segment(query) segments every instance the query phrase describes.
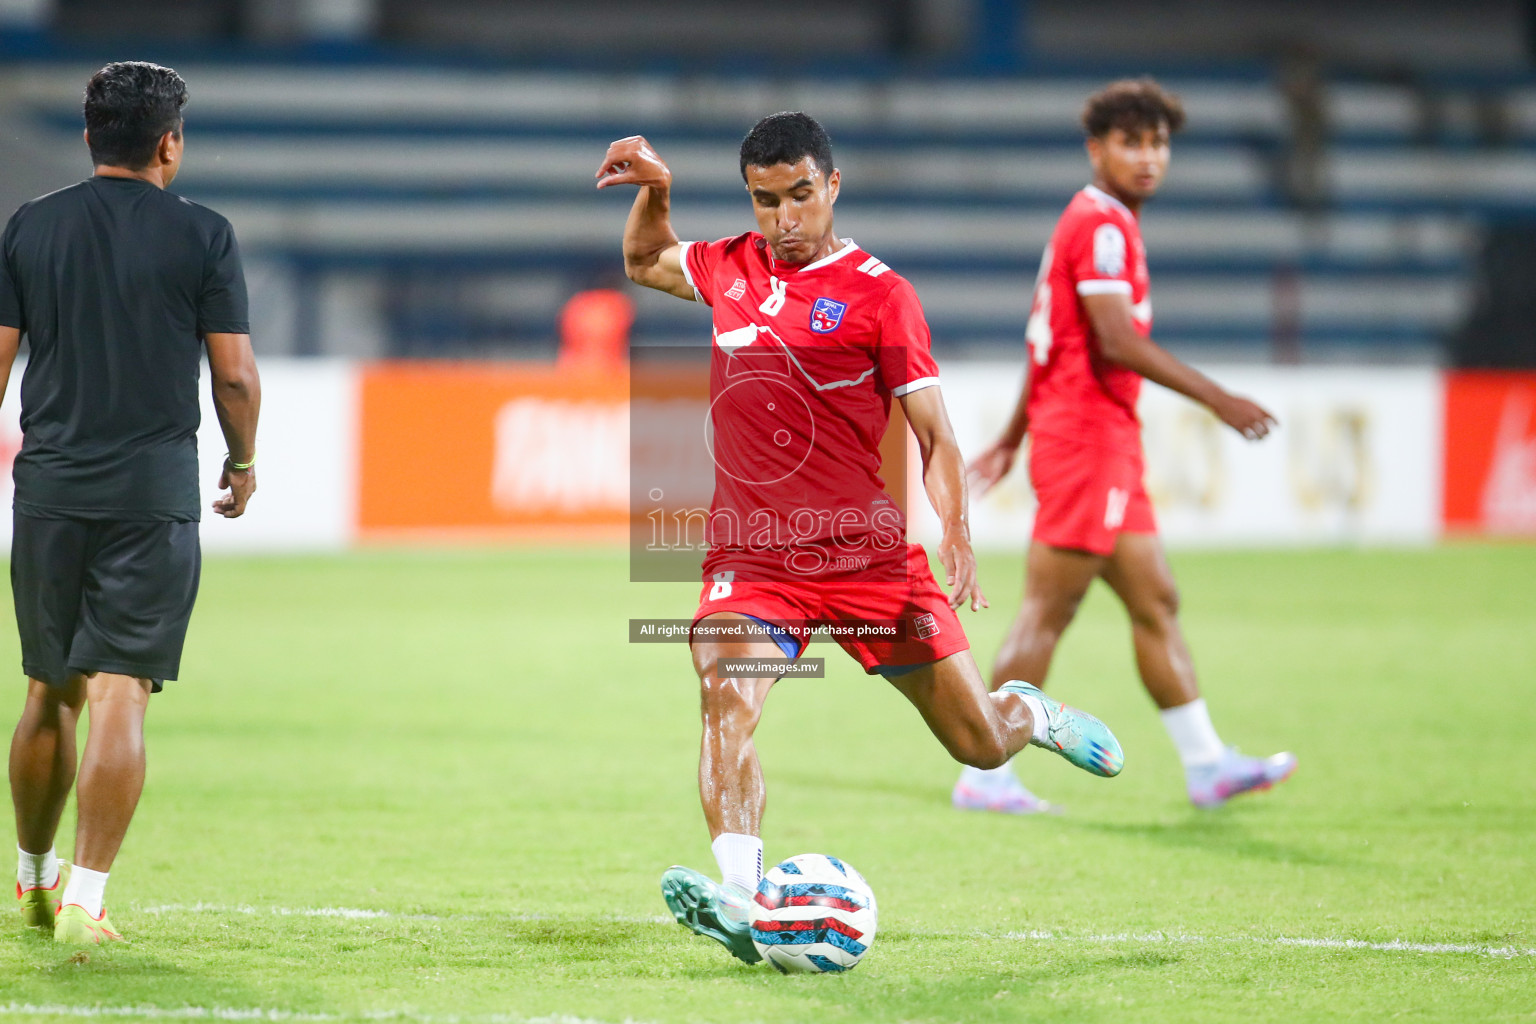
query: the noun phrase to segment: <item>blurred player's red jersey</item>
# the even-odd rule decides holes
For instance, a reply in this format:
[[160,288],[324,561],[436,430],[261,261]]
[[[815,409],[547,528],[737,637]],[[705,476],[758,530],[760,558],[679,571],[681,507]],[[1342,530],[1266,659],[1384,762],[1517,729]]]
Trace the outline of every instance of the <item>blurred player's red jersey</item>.
[[1103,358],[1097,348],[1081,295],[1123,293],[1132,301],[1134,329],[1150,338],[1152,315],[1145,253],[1136,216],[1116,199],[1091,184],[1076,194],[1061,217],[1043,257],[1026,334],[1029,349],[1031,382],[1028,410],[1030,432],[1120,449],[1140,451],[1140,424],[1135,410],[1142,377]]
[[1152,315],[1145,253],[1136,216],[1116,199],[1091,184],[1074,197],[1059,221],[1042,261],[1027,332],[1030,384],[1027,412],[1031,435],[1030,478],[1038,503],[1032,539],[1053,547],[1111,555],[1119,534],[1156,532],[1155,516],[1143,482],[1144,466],[1136,405],[1142,377],[1102,357],[1082,297],[1099,294],[1125,294],[1131,303],[1133,328],[1150,338]]
[[905,521],[880,478],[880,444],[888,424],[891,399],[939,383],[929,333],[916,293],[907,281],[847,239],[839,251],[806,265],[777,262],[762,235],[753,232],[708,243],[685,243],[682,262],[688,282],[713,311],[714,341],[711,368],[712,426],[716,484],[705,573],[733,570],[771,579],[827,577],[874,579],[905,573]]

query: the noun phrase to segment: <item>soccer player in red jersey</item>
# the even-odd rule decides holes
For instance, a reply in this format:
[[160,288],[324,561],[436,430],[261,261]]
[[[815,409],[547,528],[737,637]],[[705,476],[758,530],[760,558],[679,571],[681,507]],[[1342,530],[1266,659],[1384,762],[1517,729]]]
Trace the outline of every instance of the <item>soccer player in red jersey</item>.
[[[1118,774],[1124,757],[1104,724],[1015,681],[988,693],[954,610],[962,604],[984,607],[968,536],[964,467],[945,410],[922,309],[909,282],[833,229],[833,207],[841,185],[825,130],[804,113],[780,113],[759,121],[742,142],[740,164],[759,230],[712,242],[678,242],[669,219],[671,171],[645,139],[636,136],[612,143],[597,174],[599,186],[640,186],[623,234],[626,272],[637,283],[712,306],[711,390],[715,486],[704,584],[690,642],[694,668],[700,682],[703,728],[699,774],[701,800],[723,882],[677,866],[662,876],[663,895],[679,923],[719,942],[746,963],[760,960],[747,929],[748,902],[762,875],[763,780],[752,736],[771,686],[805,649],[809,621],[900,628],[893,635],[840,633],[835,638],[870,674],[881,673],[912,703],[952,756],[968,765],[993,768],[1033,742],[1102,777]],[[944,527],[938,551],[951,593],[937,587],[922,546],[906,544],[904,518],[878,475],[892,397],[901,402],[921,450],[926,491]],[[729,666],[732,661],[768,662],[767,669]]]
[[[1009,471],[1027,431],[1032,437],[1029,473],[1039,504],[1028,555],[1024,602],[994,663],[993,683],[1022,678],[1043,686],[1056,645],[1094,579],[1104,578],[1129,612],[1138,669],[1185,766],[1188,793],[1194,804],[1213,807],[1242,792],[1269,787],[1294,771],[1295,758],[1287,753],[1264,759],[1242,757],[1220,741],[1210,719],[1177,618],[1178,598],[1143,482],[1143,458],[1136,404],[1143,377],[1204,404],[1227,425],[1252,441],[1266,437],[1276,420],[1258,404],[1228,392],[1151,341],[1150,282],[1137,218],[1143,203],[1154,195],[1169,165],[1171,134],[1185,122],[1181,103],[1149,79],[1116,82],[1088,99],[1083,117],[1094,180],[1070,201],[1043,256],[1027,330],[1028,370],[1020,398],[1003,436],[971,464],[970,475],[983,494]],[[952,795],[957,807],[1026,813],[1050,808],[1021,785],[1007,765],[988,772],[966,768]]]

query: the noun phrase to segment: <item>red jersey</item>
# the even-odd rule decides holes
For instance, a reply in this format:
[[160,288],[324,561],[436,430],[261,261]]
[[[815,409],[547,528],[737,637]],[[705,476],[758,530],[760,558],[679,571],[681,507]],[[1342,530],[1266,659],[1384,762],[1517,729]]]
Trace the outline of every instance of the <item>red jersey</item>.
[[1030,358],[1029,429],[1035,433],[1099,445],[1140,450],[1140,426],[1136,410],[1141,376],[1102,357],[1081,296],[1111,293],[1126,294],[1132,304],[1133,324],[1138,333],[1150,338],[1152,317],[1145,252],[1136,217],[1124,204],[1092,184],[1075,195],[1060,219],[1042,259],[1026,334]]
[[706,574],[743,570],[738,579],[880,578],[881,569],[905,573],[905,520],[880,478],[880,443],[887,429],[891,399],[939,383],[923,311],[910,283],[847,238],[839,251],[805,265],[778,262],[761,234],[752,232],[708,243],[684,243],[682,257],[685,276],[699,299],[713,307],[714,340],[711,363],[711,444],[716,470]]

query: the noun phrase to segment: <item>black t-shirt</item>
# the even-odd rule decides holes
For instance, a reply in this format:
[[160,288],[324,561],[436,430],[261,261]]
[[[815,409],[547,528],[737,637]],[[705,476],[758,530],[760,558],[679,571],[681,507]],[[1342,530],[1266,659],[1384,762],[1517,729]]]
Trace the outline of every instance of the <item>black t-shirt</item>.
[[0,324],[24,330],[30,350],[21,390],[23,443],[14,465],[16,510],[30,516],[100,519],[194,521],[200,518],[196,439],[200,418],[198,391],[203,334],[249,332],[247,294],[237,245],[229,221],[212,211],[141,180],[98,176],[24,204],[11,218],[0,241]]

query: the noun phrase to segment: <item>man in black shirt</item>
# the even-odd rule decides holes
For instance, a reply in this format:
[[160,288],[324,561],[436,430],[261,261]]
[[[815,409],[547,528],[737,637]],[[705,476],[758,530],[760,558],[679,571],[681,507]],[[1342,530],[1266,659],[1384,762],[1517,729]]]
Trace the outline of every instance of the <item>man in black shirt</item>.
[[[87,84],[84,112],[94,177],[21,206],[0,237],[0,397],[24,334],[30,344],[22,390],[23,447],[16,458],[11,577],[29,695],[10,750],[10,777],[18,831],[18,897],[27,923],[52,930],[56,941],[95,943],[119,938],[102,905],[105,882],[139,798],[144,778],[143,718],[150,694],[176,675],[199,580],[197,449],[199,369],[206,349],[214,401],[228,448],[214,511],[229,518],[241,515],[253,490],[259,383],[249,340],[247,294],[231,225],[220,215],[165,191],[180,167],[185,83],[174,71],[140,61],[103,67]],[[54,854],[54,836],[76,772],[75,725],[87,702],[91,720],[77,786],[78,823],[73,874]]]

